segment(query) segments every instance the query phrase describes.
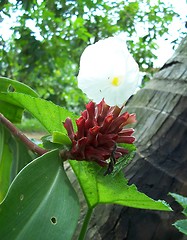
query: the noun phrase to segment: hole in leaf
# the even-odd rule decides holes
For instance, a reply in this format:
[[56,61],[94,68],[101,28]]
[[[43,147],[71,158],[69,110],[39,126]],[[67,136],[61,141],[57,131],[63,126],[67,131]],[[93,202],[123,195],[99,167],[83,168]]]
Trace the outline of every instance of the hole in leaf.
[[22,193],[20,196],[20,200],[22,201],[24,199],[24,195]]
[[53,225],[57,224],[57,218],[55,217],[51,217],[51,219],[50,219],[52,224],[55,224]]
[[7,91],[10,92],[15,92],[17,90],[11,85],[9,85]]

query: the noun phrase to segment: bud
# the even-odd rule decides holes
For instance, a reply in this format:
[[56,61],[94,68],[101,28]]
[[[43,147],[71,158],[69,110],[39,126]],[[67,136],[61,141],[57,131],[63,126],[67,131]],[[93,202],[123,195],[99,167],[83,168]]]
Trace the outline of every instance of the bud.
[[72,148],[70,149],[69,156],[71,156],[71,159],[91,161],[96,162],[103,167],[108,166],[109,162],[108,159],[112,156],[116,160],[128,152],[127,150],[117,145],[119,143],[125,143],[132,144],[135,139],[132,135],[135,129],[129,128],[123,128],[128,124],[134,123],[136,121],[135,114],[130,114],[127,112],[120,114],[122,109],[116,106],[115,107],[111,107],[106,104],[103,99],[98,105],[93,102],[89,102],[86,106],[86,110],[82,112],[80,117],[76,121],[77,128],[77,132],[74,132],[73,125],[71,119],[67,118],[64,123],[64,127],[66,128],[68,135],[71,140],[72,144]]

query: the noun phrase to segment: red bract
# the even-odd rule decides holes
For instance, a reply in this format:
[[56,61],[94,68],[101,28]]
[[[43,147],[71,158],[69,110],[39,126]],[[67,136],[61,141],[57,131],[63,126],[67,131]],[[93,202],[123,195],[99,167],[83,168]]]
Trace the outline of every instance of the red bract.
[[80,117],[76,121],[77,128],[77,132],[74,131],[71,119],[67,118],[64,123],[64,127],[66,128],[68,135],[72,142],[72,147],[70,151],[70,155],[72,159],[80,160],[93,161],[97,163],[102,166],[108,166],[108,159],[112,156],[117,159],[123,155],[128,153],[128,151],[121,147],[117,146],[117,143],[127,143],[132,144],[135,139],[132,135],[135,130],[131,128],[125,129],[123,128],[128,124],[134,123],[136,120],[135,114],[130,114],[127,112],[120,114],[122,109],[116,106],[112,107],[108,106],[103,99],[98,105],[93,102],[89,102],[86,106],[86,110],[82,112]]

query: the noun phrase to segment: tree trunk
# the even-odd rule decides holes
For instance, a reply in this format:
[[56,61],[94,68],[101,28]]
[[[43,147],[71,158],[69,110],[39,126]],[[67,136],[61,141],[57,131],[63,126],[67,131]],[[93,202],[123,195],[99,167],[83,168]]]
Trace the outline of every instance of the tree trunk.
[[135,112],[137,116],[137,123],[134,127],[135,131],[137,150],[137,154],[131,163],[124,171],[125,177],[129,180],[129,184],[135,184],[140,191],[155,199],[164,199],[171,205],[175,212],[165,212],[142,210],[124,207],[116,205],[104,205],[96,207],[87,235],[87,240],[93,239],[98,240],[174,240],[187,239],[187,237],[180,233],[172,225],[177,219],[182,218],[180,206],[167,194],[170,192],[187,195],[187,38],[185,38],[171,59],[155,74],[153,79],[131,99],[128,104],[127,109],[130,113]]

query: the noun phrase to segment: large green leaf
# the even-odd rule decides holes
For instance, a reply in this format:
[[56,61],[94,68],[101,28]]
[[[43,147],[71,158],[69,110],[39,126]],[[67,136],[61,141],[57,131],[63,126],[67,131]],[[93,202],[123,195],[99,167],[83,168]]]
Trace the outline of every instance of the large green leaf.
[[31,153],[19,139],[17,139],[13,136],[11,134],[3,125],[0,125],[0,202],[2,201],[7,191],[10,184],[15,177],[22,168],[26,165],[35,157],[34,153]]
[[69,161],[77,177],[86,199],[89,207],[92,208],[101,203],[110,203],[119,204],[130,207],[146,209],[171,211],[168,205],[161,201],[156,201],[150,198],[144,194],[139,192],[134,185],[129,186],[126,179],[124,177],[122,172],[120,172],[114,176],[110,175],[104,176],[104,173],[106,170],[97,165],[97,164],[83,161],[81,162],[73,161]]
[[[69,117],[73,120],[78,117],[76,115],[61,107],[56,105],[53,103],[40,98],[36,98],[25,94],[19,93],[9,93],[3,95],[6,96],[11,97],[11,99],[17,102],[17,105],[26,109],[36,118],[40,121],[43,126],[48,130],[48,132],[52,134],[55,130],[56,131],[67,134],[65,133],[67,133],[65,127],[64,129],[63,123],[67,117]],[[74,126],[76,129],[76,126],[74,122]]]
[[0,202],[2,201],[7,191],[10,184],[11,165],[12,163],[12,155],[8,142],[11,136],[10,135],[8,131],[1,125],[0,126]]
[[[20,123],[22,118],[23,110],[23,108],[21,108],[15,105],[5,101],[1,101],[0,99],[0,113],[1,113],[8,119],[13,123]],[[3,98],[1,93],[0,96],[1,97]]]
[[10,180],[12,181],[16,176],[22,169],[23,168],[30,162],[35,158],[36,158],[37,154],[36,154],[32,152],[25,146],[23,142],[22,142],[18,139],[11,135],[11,137],[9,140],[8,144],[10,149],[11,149],[12,157],[12,163]]
[[73,234],[76,227],[79,215],[79,203],[78,198],[68,179],[61,162],[59,158],[59,152],[55,150],[44,155],[36,159],[29,164],[20,172],[12,183],[5,199],[0,206],[0,239],[7,240],[25,240],[42,239],[49,240],[53,239],[58,240],[71,240]]
[[4,95],[5,92],[18,92],[27,94],[31,96],[38,97],[37,93],[29,87],[26,85],[17,81],[2,77],[0,77],[0,113],[1,113],[12,122],[17,123],[18,123],[21,121],[23,110],[23,108],[19,106],[20,105],[8,95]]

